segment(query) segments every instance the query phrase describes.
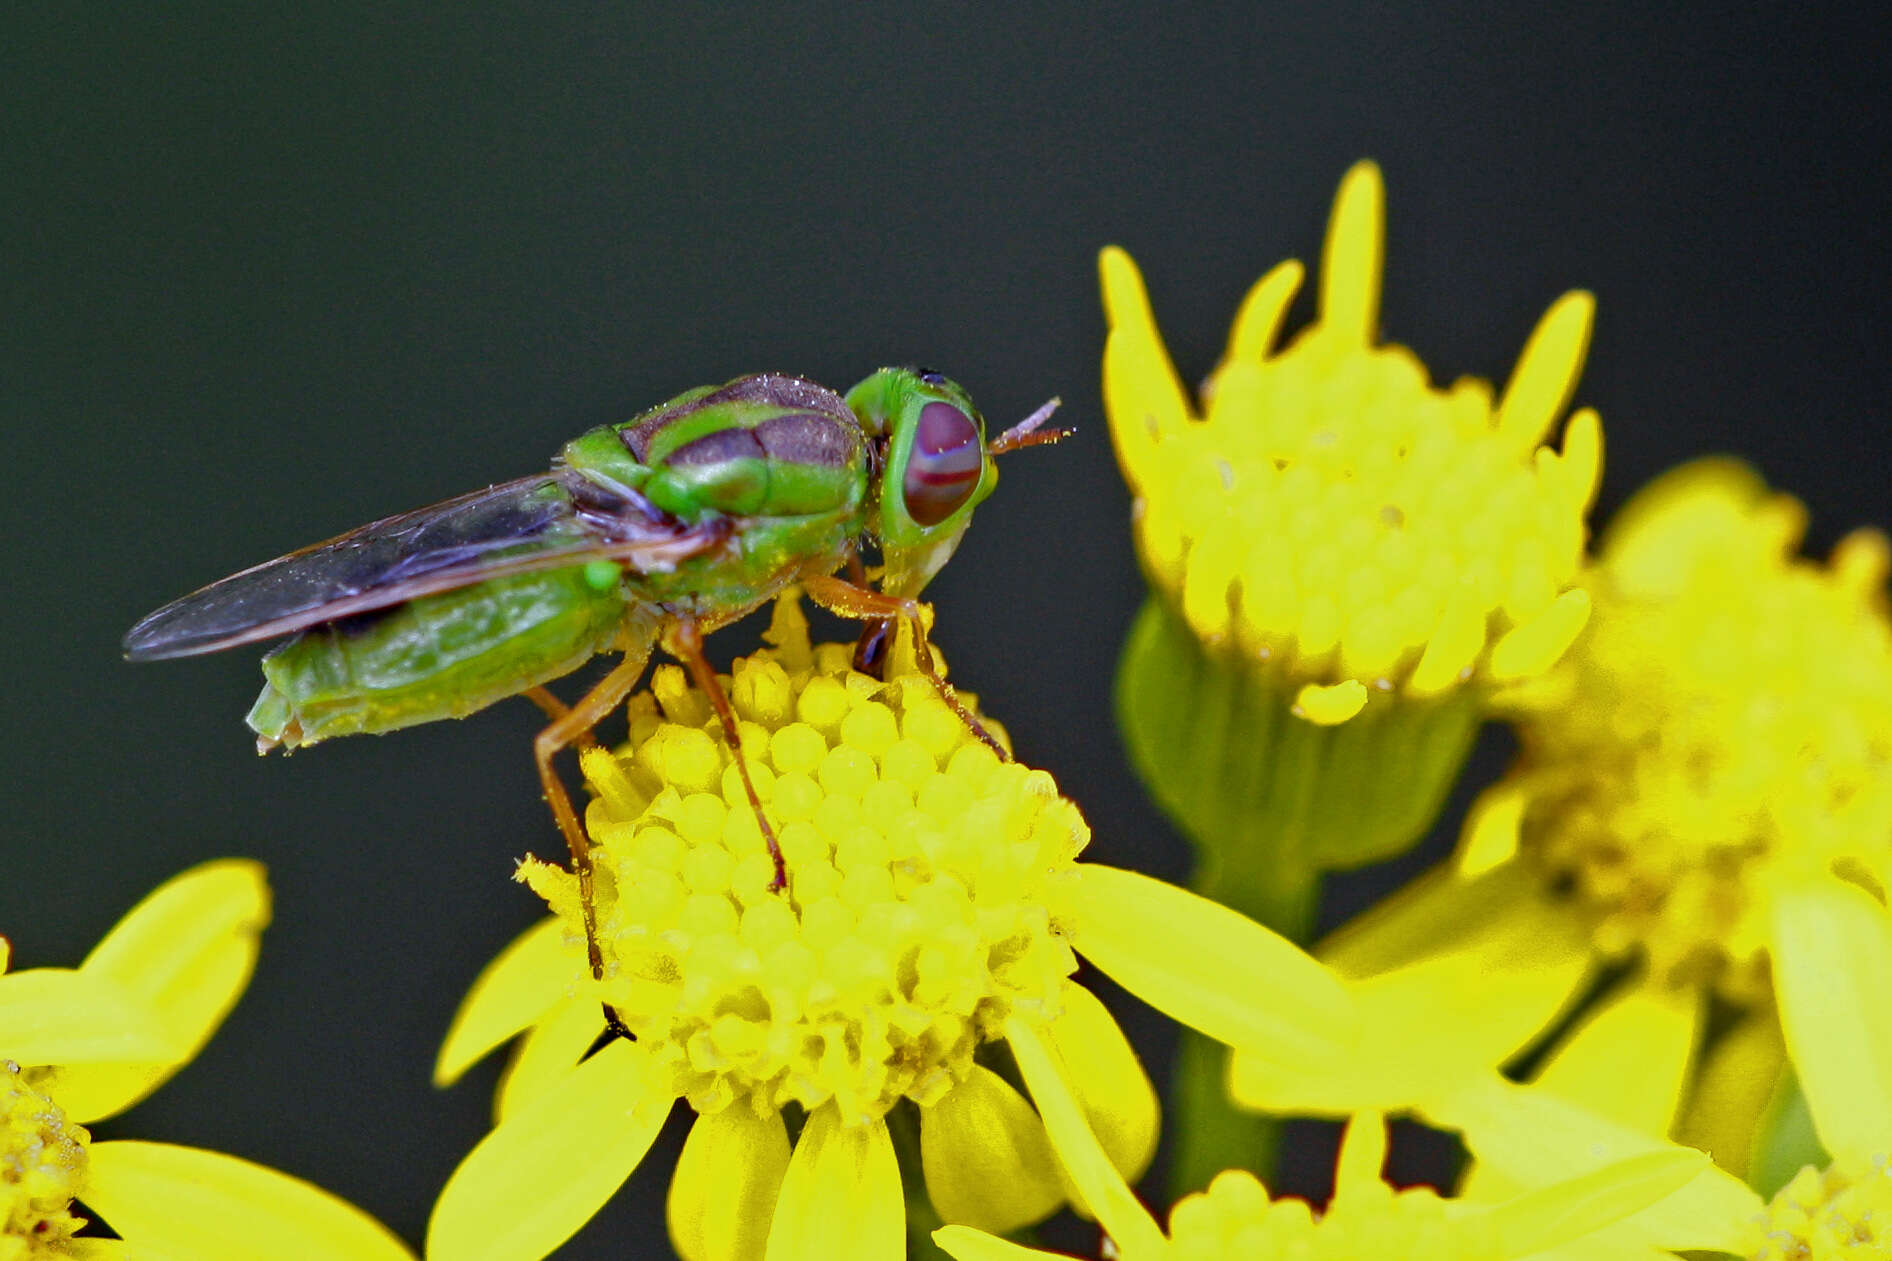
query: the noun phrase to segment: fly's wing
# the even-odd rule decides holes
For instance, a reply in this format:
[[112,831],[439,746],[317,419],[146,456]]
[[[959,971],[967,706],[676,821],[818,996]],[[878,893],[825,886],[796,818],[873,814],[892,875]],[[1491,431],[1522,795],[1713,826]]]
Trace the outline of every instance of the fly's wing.
[[716,544],[728,532],[714,524],[691,527],[656,510],[638,496],[609,496],[565,473],[554,472],[496,485],[426,508],[380,520],[333,539],[235,574],[156,610],[132,628],[123,642],[126,658],[136,661],[195,655],[280,636],[297,630],[497,577],[605,559],[657,573]]

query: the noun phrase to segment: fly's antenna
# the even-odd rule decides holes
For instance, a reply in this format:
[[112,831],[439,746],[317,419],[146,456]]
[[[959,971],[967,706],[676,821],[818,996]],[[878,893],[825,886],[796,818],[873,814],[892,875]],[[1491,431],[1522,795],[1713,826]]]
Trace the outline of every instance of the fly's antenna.
[[1053,397],[1022,420],[1002,433],[987,445],[988,454],[995,456],[1031,446],[1055,443],[1074,434],[1074,430],[1060,427],[1041,431],[1043,425],[1061,405],[1061,398]]

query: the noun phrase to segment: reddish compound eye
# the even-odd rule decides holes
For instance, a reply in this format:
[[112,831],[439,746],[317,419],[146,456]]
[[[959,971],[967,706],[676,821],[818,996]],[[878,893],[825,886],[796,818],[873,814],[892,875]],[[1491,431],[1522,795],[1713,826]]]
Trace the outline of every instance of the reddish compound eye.
[[983,474],[984,450],[979,427],[962,411],[948,402],[932,401],[923,407],[905,470],[902,491],[907,514],[920,526],[933,526],[953,514],[976,490]]

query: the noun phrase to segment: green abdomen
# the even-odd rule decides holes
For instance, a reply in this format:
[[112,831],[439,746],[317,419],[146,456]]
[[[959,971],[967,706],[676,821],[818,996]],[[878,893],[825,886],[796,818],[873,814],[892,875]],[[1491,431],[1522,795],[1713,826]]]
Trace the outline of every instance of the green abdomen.
[[279,743],[290,748],[337,736],[383,732],[448,717],[459,717],[571,671],[613,645],[625,617],[625,600],[614,582],[602,591],[588,581],[583,565],[492,580],[415,599],[380,612],[314,627],[270,652],[262,661],[266,684],[247,720],[265,749]]

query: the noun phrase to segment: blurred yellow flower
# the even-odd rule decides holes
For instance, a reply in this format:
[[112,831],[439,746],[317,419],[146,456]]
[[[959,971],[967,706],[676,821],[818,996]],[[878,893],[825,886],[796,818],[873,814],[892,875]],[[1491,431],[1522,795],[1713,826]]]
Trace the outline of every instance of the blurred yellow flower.
[[[1456,862],[1371,912],[1324,944],[1320,955],[1350,982],[1370,1028],[1397,1028],[1398,1058],[1367,1052],[1308,1075],[1239,1053],[1231,1080],[1237,1097],[1254,1108],[1339,1114],[1364,1106],[1411,1110],[1459,1129],[1492,1070],[1534,1044],[1580,999],[1602,963],[1634,965],[1563,1037],[1538,1074],[1539,1085],[1641,1135],[1680,1134],[1738,1173],[1747,1171],[1766,1106],[1789,1053],[1824,1142],[1858,1176],[1892,1151],[1892,942],[1885,903],[1892,862],[1892,632],[1885,605],[1886,543],[1876,532],[1851,535],[1824,566],[1795,556],[1804,511],[1739,464],[1717,459],[1681,467],[1636,495],[1608,533],[1588,585],[1597,602],[1592,625],[1557,669],[1507,697],[1524,744],[1517,768],[1476,806]],[[1701,1061],[1709,998],[1732,1004],[1742,1019]]]
[[1120,682],[1120,708],[1133,756],[1158,799],[1202,845],[1228,852],[1252,833],[1278,860],[1349,867],[1397,852],[1428,827],[1461,763],[1492,687],[1540,674],[1564,652],[1588,615],[1588,596],[1576,584],[1602,454],[1599,419],[1587,409],[1568,420],[1561,452],[1541,444],[1571,398],[1588,342],[1594,302],[1586,292],[1567,293],[1543,316],[1502,396],[1474,377],[1439,388],[1410,349],[1377,340],[1385,200],[1378,167],[1362,161],[1344,179],[1333,210],[1320,279],[1320,318],[1282,349],[1276,346],[1303,268],[1284,261],[1254,286],[1238,314],[1225,356],[1193,405],[1165,351],[1138,271],[1123,250],[1105,249],[1100,263],[1109,333],[1104,362],[1105,401],[1119,461],[1133,495],[1136,544],[1152,594],[1129,640]]
[[[94,1142],[84,1125],[111,1116],[143,1098],[195,1056],[244,990],[254,965],[260,933],[270,915],[263,869],[253,862],[227,860],[200,865],[167,882],[132,910],[76,969],[40,968],[0,975],[0,1220],[0,1258],[180,1258],[245,1261],[261,1256],[312,1261],[365,1261],[412,1256],[400,1242],[374,1219],[306,1182],[228,1155],[134,1139]],[[95,1215],[120,1238],[74,1236]],[[10,953],[0,938],[0,973]]]
[[[1399,854],[1432,826],[1499,688],[1543,674],[1567,649],[1590,613],[1589,594],[1577,584],[1601,459],[1600,421],[1586,408],[1564,422],[1561,451],[1544,444],[1570,402],[1588,345],[1594,302],[1586,292],[1568,292],[1545,313],[1500,396],[1487,381],[1464,377],[1441,388],[1409,348],[1379,341],[1385,195],[1377,166],[1362,161],[1342,181],[1329,224],[1319,279],[1319,319],[1280,346],[1287,309],[1303,279],[1299,262],[1282,262],[1253,287],[1237,315],[1224,357],[1193,402],[1166,354],[1139,272],[1123,250],[1105,249],[1100,263],[1109,334],[1104,357],[1104,395],[1119,463],[1133,495],[1135,541],[1151,593],[1128,638],[1117,680],[1119,718],[1133,763],[1156,800],[1199,848],[1193,888],[1300,941],[1312,931],[1322,875]],[[1175,1187],[1194,1190],[1222,1164],[1265,1160],[1268,1133],[1225,1112],[1223,1053],[1186,1035],[1172,1109],[1182,1135]]]
[[[997,759],[941,701],[898,648],[885,683],[851,671],[849,645],[812,646],[797,602],[778,602],[768,650],[737,662],[728,683],[749,765],[789,864],[788,894],[770,892],[771,864],[709,705],[677,668],[661,669],[634,706],[628,749],[585,753],[606,976],[596,984],[585,966],[575,879],[561,869],[529,862],[522,873],[558,914],[524,936],[475,983],[442,1050],[436,1078],[444,1084],[497,1044],[526,1029],[499,1095],[497,1125],[448,1182],[430,1225],[430,1256],[542,1257],[579,1227],[636,1167],[677,1098],[698,1113],[669,1192],[671,1239],[686,1260],[887,1257],[904,1248],[907,1209],[895,1140],[909,1141],[939,1218],[1005,1233],[1048,1216],[1070,1197],[1038,1115],[1007,1075],[1033,1048],[1056,1057],[1116,1167],[1133,1178],[1148,1164],[1156,1137],[1156,1100],[1132,1050],[1102,1004],[1070,979],[1079,952],[1141,997],[1230,1043],[1266,1046],[1290,1063],[1323,1059],[1356,1036],[1347,1002],[1327,974],[1286,941],[1215,904],[1135,873],[1077,861],[1090,830],[1047,773]],[[584,1058],[601,1032],[600,1000],[609,1003],[635,1036]]]
[[[1104,1221],[1122,1261],[1246,1261],[1269,1257],[1304,1261],[1514,1261],[1587,1238],[1657,1203],[1691,1182],[1708,1164],[1698,1153],[1671,1147],[1604,1163],[1595,1170],[1492,1204],[1471,1204],[1439,1196],[1431,1187],[1394,1188],[1381,1180],[1387,1137],[1381,1116],[1364,1112],[1349,1122],[1337,1161],[1334,1196],[1323,1210],[1294,1198],[1270,1199],[1263,1185],[1244,1170],[1222,1173],[1205,1192],[1186,1196],[1173,1207],[1166,1236],[1129,1193],[1095,1197],[1118,1211]],[[1052,1254],[1014,1245],[963,1226],[938,1230],[935,1240],[959,1261],[1026,1261]],[[1087,1137],[1054,1132],[1061,1155]]]

